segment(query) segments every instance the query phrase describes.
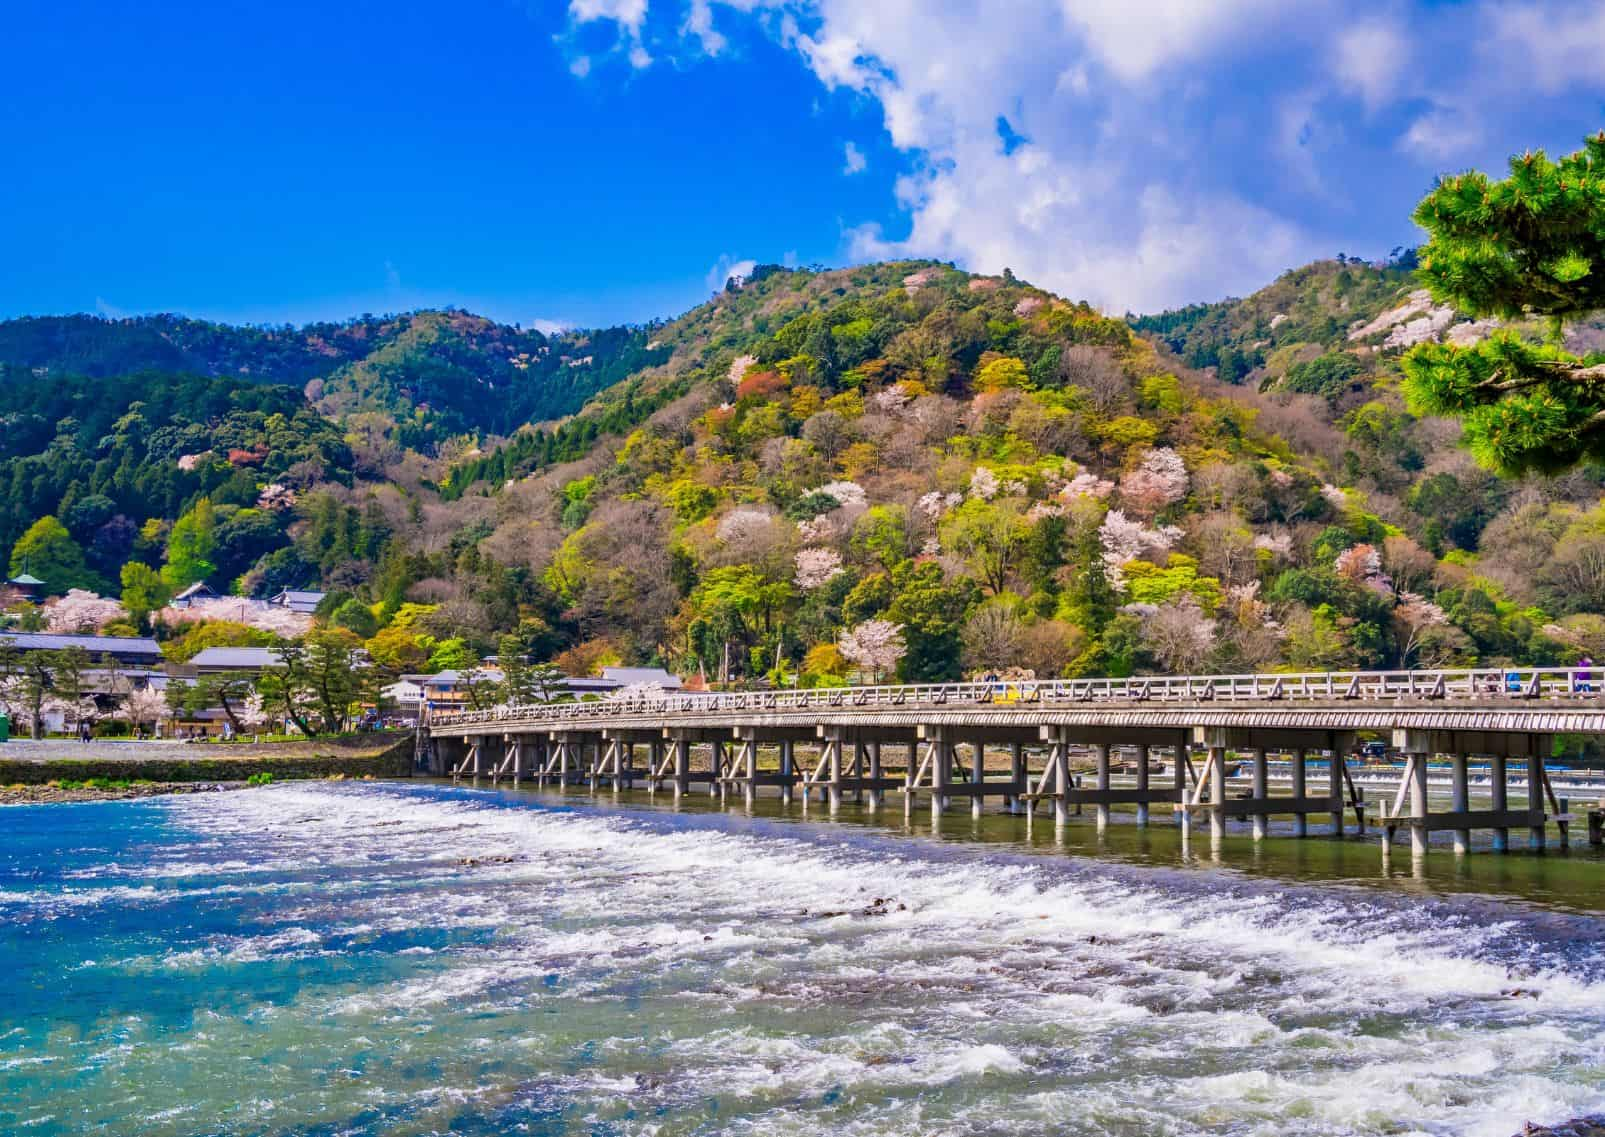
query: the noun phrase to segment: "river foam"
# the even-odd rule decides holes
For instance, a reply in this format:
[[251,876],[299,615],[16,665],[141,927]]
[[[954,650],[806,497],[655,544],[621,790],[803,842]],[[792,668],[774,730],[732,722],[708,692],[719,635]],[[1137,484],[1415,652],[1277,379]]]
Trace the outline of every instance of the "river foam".
[[[765,823],[736,817],[562,808],[468,790],[307,783],[159,805],[190,841],[146,856],[165,886],[149,888],[128,865],[12,896],[9,908],[70,929],[107,911],[172,929],[100,954],[102,969],[234,987],[223,1008],[173,1024],[103,1015],[83,1044],[101,1055],[93,1081],[139,1100],[142,1122],[113,1128],[108,1111],[81,1132],[188,1133],[201,1116],[181,1088],[209,1080],[238,1089],[240,1057],[268,1052],[267,1079],[222,1132],[492,1132],[532,1123],[539,1132],[860,1133],[1458,1133],[1504,1137],[1522,1124],[1605,1108],[1605,988],[1586,940],[1552,936],[1514,909],[1234,879],[1223,872],[1144,870],[1070,858],[1034,857],[835,827]],[[106,1039],[152,1043],[186,1046],[184,1078],[148,1051],[104,1057]],[[0,1060],[51,1052],[35,1033],[18,1046],[0,1032]],[[53,1111],[41,1100],[17,1125]]]

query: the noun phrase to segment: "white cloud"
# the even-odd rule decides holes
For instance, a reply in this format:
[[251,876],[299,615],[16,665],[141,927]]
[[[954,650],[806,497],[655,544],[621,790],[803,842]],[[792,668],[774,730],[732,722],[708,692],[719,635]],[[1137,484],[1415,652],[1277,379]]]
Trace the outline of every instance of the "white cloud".
[[[575,0],[570,11],[620,9],[620,40],[677,59],[673,37],[708,58],[726,52],[734,19],[741,16],[798,57],[826,91],[848,91],[880,109],[886,137],[912,171],[895,180],[896,222],[848,226],[845,238],[854,257],[931,255],[991,274],[1006,266],[1041,285],[1115,309],[1148,310],[1257,287],[1286,267],[1352,244],[1354,218],[1375,214],[1379,186],[1401,198],[1401,187],[1450,166],[1485,160],[1482,143],[1532,126],[1521,113],[1537,96],[1589,85],[1605,93],[1605,3],[1576,0],[1469,0],[1450,17],[1415,0],[1389,0],[1361,12],[1337,0],[1011,0],[1006,5],[947,0],[658,0],[669,21],[649,19],[644,0]],[[855,142],[844,146],[844,173],[866,170],[865,152]],[[707,276],[711,291],[738,265],[727,255]],[[1348,234],[1323,232],[1330,215]],[[1355,122],[1355,99],[1365,108],[1365,123]],[[1390,203],[1402,223],[1409,205]]]
[[1063,14],[1082,31],[1087,48],[1119,79],[1127,83],[1147,80],[1163,67],[1207,54],[1226,41],[1248,37],[1293,7],[1278,0],[1125,0],[1062,0]]
[[117,306],[97,295],[95,299],[94,307],[97,314],[109,319],[118,320],[127,318],[133,314],[127,309]]
[[1342,84],[1359,95],[1368,110],[1374,110],[1388,101],[1408,72],[1410,51],[1408,41],[1397,27],[1385,21],[1375,20],[1357,24],[1342,32],[1337,39],[1333,69]]
[[730,254],[722,254],[706,275],[705,284],[709,292],[717,292],[723,290],[731,277],[743,278],[750,274],[757,265],[754,259],[736,259]]
[[1488,4],[1484,9],[1488,25],[1488,54],[1504,58],[1508,67],[1548,94],[1559,94],[1577,85],[1599,85],[1602,58],[1605,54],[1605,5],[1594,0],[1585,3],[1539,2],[1520,4]]
[[[654,60],[643,44],[643,30],[648,12],[648,0],[570,0],[568,11],[571,25],[578,26],[601,22],[612,22],[620,33],[618,49],[624,52],[632,68],[639,70],[647,68]],[[589,76],[593,62],[587,55],[576,55],[569,63],[569,72],[580,79]]]
[[547,336],[554,336],[562,334],[574,326],[571,321],[536,317],[528,322],[527,326]]
[[574,22],[582,24],[606,20],[615,23],[623,30],[639,35],[648,11],[648,0],[570,0],[568,7],[569,16]]
[[1433,162],[1445,163],[1476,148],[1483,138],[1483,132],[1473,115],[1453,106],[1438,105],[1413,120],[1399,142],[1399,148]]

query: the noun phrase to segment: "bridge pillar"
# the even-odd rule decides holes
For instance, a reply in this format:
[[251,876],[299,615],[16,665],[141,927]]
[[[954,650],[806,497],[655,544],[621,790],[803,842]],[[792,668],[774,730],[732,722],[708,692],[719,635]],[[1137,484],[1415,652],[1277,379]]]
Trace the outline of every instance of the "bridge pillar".
[[[1095,749],[1096,788],[1103,793],[1111,789],[1110,764],[1110,746],[1106,743],[1097,743]],[[1111,808],[1107,800],[1099,800],[1095,806],[1096,828],[1099,833],[1105,832],[1109,826]]]
[[1068,755],[1068,743],[1063,730],[1056,731],[1050,743],[1049,761],[1053,772],[1051,782],[1053,792],[1057,795],[1054,799],[1054,818],[1056,826],[1062,826],[1068,822],[1070,781]]
[[971,814],[973,818],[981,818],[985,801],[982,792],[982,784],[985,780],[985,745],[983,741],[974,741],[972,745],[970,780],[973,791],[971,799]]
[[1330,751],[1329,771],[1329,794],[1331,806],[1331,837],[1342,838],[1345,832],[1344,814],[1345,810],[1343,793],[1344,785],[1344,775],[1347,757],[1346,748],[1335,744]]
[[744,804],[750,809],[755,805],[757,789],[757,759],[758,743],[755,737],[748,737],[741,741],[740,759],[743,779],[743,790]]
[[932,776],[932,788],[931,807],[933,816],[939,816],[947,810],[949,803],[948,788],[950,784],[954,755],[954,745],[946,728],[936,728],[927,734],[932,751],[929,756]]
[[[1252,749],[1252,794],[1256,805],[1268,808],[1269,789],[1268,784],[1268,754],[1264,747]],[[1269,814],[1265,812],[1255,812],[1252,816],[1252,832],[1254,840],[1263,840],[1269,835]]]
[[1537,820],[1529,828],[1529,848],[1535,851],[1544,851],[1546,843],[1544,785],[1545,787],[1545,774],[1542,756],[1534,746],[1529,752],[1527,761],[1528,771],[1528,809]]
[[[1393,733],[1393,746],[1406,755],[1405,785],[1401,787],[1400,796],[1408,794],[1412,856],[1424,856],[1427,850],[1429,833],[1428,822],[1429,805],[1427,790],[1428,761],[1432,749],[1431,740],[1427,732],[1395,729]],[[1387,831],[1390,836],[1393,827],[1389,826]]]
[[672,779],[674,798],[677,802],[685,795],[689,787],[690,761],[690,745],[687,740],[680,738],[673,738],[669,744],[672,753],[673,767],[673,775]]
[[[1024,746],[1021,742],[1012,742],[1010,746],[1010,784],[1017,790],[1026,786],[1028,778]],[[1006,811],[1012,815],[1020,811],[1020,799],[1016,793],[1005,794],[1004,803]]]
[[881,741],[868,742],[869,776],[873,784],[868,794],[868,808],[873,811],[879,809],[884,803],[885,791],[881,783],[883,776]]
[[[1508,758],[1503,752],[1490,755],[1491,793],[1491,807],[1496,814],[1508,811]],[[1508,852],[1509,828],[1501,825],[1493,827],[1492,844],[1493,851]]]
[[1217,843],[1223,839],[1225,834],[1225,818],[1226,786],[1225,765],[1228,742],[1228,732],[1224,727],[1195,728],[1195,740],[1206,749],[1207,798],[1203,799],[1208,807],[1210,835],[1212,844]]
[[[1150,773],[1151,747],[1145,743],[1137,746],[1137,789],[1145,794],[1150,789]],[[1150,805],[1145,798],[1136,804],[1136,824],[1140,827],[1148,826],[1150,818]]]
[[[1456,814],[1464,814],[1470,810],[1469,780],[1469,759],[1467,754],[1458,751],[1451,755],[1452,809]],[[1453,850],[1457,856],[1463,856],[1469,853],[1471,844],[1471,829],[1466,827],[1453,830]]]
[[[1291,756],[1291,772],[1293,797],[1301,799],[1307,797],[1307,770],[1306,765],[1307,749],[1301,746],[1293,749]],[[1302,838],[1308,835],[1307,813],[1298,813],[1294,820],[1294,836]]]
[[780,746],[780,772],[782,776],[782,781],[780,790],[781,802],[788,805],[793,801],[794,761],[794,741],[788,738],[781,741]]

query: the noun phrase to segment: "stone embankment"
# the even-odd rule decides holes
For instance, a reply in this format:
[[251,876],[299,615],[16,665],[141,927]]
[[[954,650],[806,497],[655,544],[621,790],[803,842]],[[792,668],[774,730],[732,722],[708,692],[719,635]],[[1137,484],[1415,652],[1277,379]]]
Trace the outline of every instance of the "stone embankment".
[[270,774],[276,779],[344,777],[406,777],[412,773],[413,736],[387,734],[281,743],[247,744],[94,741],[89,743],[13,741],[0,745],[0,786],[43,786],[51,782],[80,782],[96,779],[166,783],[242,782],[256,774]]

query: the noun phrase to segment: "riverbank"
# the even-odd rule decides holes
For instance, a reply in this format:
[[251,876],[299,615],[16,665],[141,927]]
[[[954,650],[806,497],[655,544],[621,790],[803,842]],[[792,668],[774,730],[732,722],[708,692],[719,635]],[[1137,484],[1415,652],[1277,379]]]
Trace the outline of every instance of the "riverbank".
[[108,741],[12,741],[0,746],[0,786],[41,787],[53,782],[83,782],[94,780],[175,784],[241,782],[263,773],[280,780],[335,777],[408,777],[412,771],[413,736],[389,734],[259,744]]
[[0,805],[55,804],[145,798],[178,794],[208,793],[247,788],[247,782],[105,782],[97,784],[69,782],[65,784],[15,785],[0,786]]

